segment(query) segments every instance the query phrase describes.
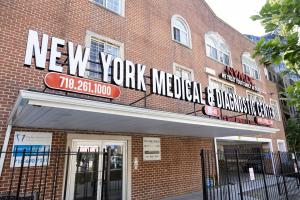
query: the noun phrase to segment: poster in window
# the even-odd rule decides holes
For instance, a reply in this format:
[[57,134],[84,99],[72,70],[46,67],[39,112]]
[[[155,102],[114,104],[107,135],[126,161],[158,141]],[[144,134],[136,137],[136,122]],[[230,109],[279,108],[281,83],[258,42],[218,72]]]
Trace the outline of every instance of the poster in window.
[[15,132],[13,147],[10,166],[13,167],[21,167],[23,155],[24,155],[23,165],[24,167],[29,166],[43,166],[47,165],[48,162],[49,164],[49,153],[51,149],[52,137],[52,133],[40,132]]

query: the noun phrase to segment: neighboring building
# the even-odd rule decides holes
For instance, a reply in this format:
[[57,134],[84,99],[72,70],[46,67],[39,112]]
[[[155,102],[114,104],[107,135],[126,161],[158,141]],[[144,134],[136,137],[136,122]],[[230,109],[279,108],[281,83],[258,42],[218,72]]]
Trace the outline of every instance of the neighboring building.
[[[0,51],[2,55],[0,63],[0,123],[2,154],[0,161],[0,194],[5,193],[9,187],[15,192],[33,191],[38,195],[44,194],[49,199],[54,196],[60,199],[64,196],[68,199],[83,199],[84,195],[89,199],[99,199],[107,176],[103,175],[108,169],[114,171],[112,176],[113,182],[105,183],[115,189],[112,193],[103,195],[115,195],[116,199],[160,199],[201,190],[200,149],[215,150],[238,149],[276,151],[286,151],[285,134],[278,104],[279,100],[276,85],[264,76],[264,66],[250,57],[254,44],[215,15],[203,0],[174,1],[94,0],[56,0],[42,1],[31,1],[8,1],[0,5],[1,19]],[[38,167],[31,164],[24,170],[28,176],[17,176],[13,173],[20,173],[20,167],[25,160],[30,160],[27,153],[22,162],[22,153],[8,154],[14,150],[29,149],[34,144],[34,150],[46,151],[50,149],[55,152],[42,157],[34,153],[31,158],[39,161]],[[23,181],[18,190],[9,177]],[[35,182],[35,169],[39,170],[40,178]],[[107,159],[107,152],[110,148],[113,153],[111,159]],[[222,109],[218,109],[213,102],[218,100]],[[102,160],[106,159],[112,164],[108,166]],[[38,181],[42,188],[34,188]],[[69,147],[72,152],[71,156],[66,152]],[[86,152],[95,152],[90,157]],[[236,82],[228,81],[234,77]]]
[[[284,91],[288,86],[292,84],[296,81],[299,81],[300,79],[299,75],[292,73],[293,72],[286,73],[287,68],[284,62],[279,63],[281,64],[269,64],[265,66],[265,68],[264,73],[267,79],[268,80],[273,82],[277,84],[278,94],[279,92],[280,98],[280,105],[281,111],[283,114],[282,118],[284,122],[285,123],[289,118],[293,118],[296,117],[297,113],[295,106],[289,106],[287,102],[288,102],[288,98]],[[270,33],[260,37],[259,36],[249,35],[245,34],[245,36],[255,43],[259,41],[262,37],[263,38],[267,41],[276,37],[276,33]]]

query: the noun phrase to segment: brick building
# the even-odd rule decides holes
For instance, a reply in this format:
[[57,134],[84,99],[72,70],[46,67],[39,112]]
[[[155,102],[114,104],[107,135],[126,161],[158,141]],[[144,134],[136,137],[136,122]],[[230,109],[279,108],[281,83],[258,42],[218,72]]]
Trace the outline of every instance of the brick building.
[[[2,57],[0,64],[0,142],[2,146],[2,152],[18,151],[16,147],[51,149],[56,152],[66,152],[69,147],[72,152],[91,151],[110,147],[113,152],[112,165],[120,173],[115,175],[116,180],[121,181],[121,186],[116,192],[116,199],[160,199],[201,190],[200,149],[224,150],[241,147],[250,149],[257,148],[273,151],[286,150],[285,135],[278,106],[278,96],[275,83],[267,80],[262,66],[250,56],[254,44],[240,33],[218,18],[203,0],[172,1],[94,0],[63,0],[27,1],[0,2],[0,50]],[[84,153],[78,162],[74,157],[67,161],[63,153],[58,155],[51,154],[45,159],[49,165],[41,174],[45,173],[44,194],[46,199],[56,198],[77,199],[83,198],[82,186],[89,199],[98,199],[101,195],[102,162],[103,156],[97,154],[90,163],[97,172],[93,174],[98,179],[85,189],[86,183],[79,178],[78,167],[85,163]],[[239,108],[234,111],[229,108],[216,108],[216,104],[211,104],[208,93],[204,88],[208,86],[212,89],[225,91],[224,95],[235,95],[248,98],[235,104],[244,107],[244,112]],[[1,154],[0,165],[1,169],[0,192],[5,192],[9,186],[16,187],[8,181],[11,174],[19,172],[18,160],[14,163],[12,154]],[[26,193],[27,188],[35,184],[33,175],[20,192]],[[174,89],[176,80],[182,83],[177,93],[180,97],[176,98]],[[47,189],[47,184],[51,185],[51,178],[55,179],[55,192]],[[234,77],[235,82],[221,78],[221,73]],[[104,60],[111,65],[106,72],[108,76],[104,76]],[[35,170],[29,159],[28,175]],[[83,63],[76,63],[74,49]],[[264,111],[252,110],[253,105],[261,106]],[[106,88],[109,92],[101,90],[94,91],[98,88]],[[206,116],[201,110],[207,107]],[[57,84],[57,79],[67,81]],[[51,72],[49,80],[44,77]],[[99,161],[99,166],[95,165],[94,161]],[[142,65],[146,68],[142,74]],[[83,61],[86,54],[88,61]],[[70,64],[71,58],[75,64]]]

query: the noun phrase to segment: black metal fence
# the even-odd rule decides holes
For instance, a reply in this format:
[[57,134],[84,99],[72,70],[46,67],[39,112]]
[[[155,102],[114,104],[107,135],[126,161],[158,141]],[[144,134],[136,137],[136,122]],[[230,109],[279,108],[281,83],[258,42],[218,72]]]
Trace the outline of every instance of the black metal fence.
[[279,199],[300,200],[300,184],[299,161],[296,153],[292,153],[280,152],[276,153],[268,152],[242,152],[236,150],[232,152],[224,152],[220,151],[216,153],[212,151],[201,150],[202,181],[203,187],[203,200],[256,200],[275,200]]
[[[79,150],[75,152],[55,150],[51,151],[46,148],[27,147],[23,149],[16,148],[12,151],[8,152],[0,152],[0,156],[5,156],[5,160],[2,173],[0,179],[0,200],[19,200],[62,199],[70,199],[69,190],[74,192],[72,194],[74,200],[94,200],[98,199],[107,200],[115,200],[122,199],[122,162],[116,162],[112,151],[110,147],[100,152],[100,149],[91,151],[89,149]],[[74,184],[70,184],[69,180],[73,177]],[[73,164],[73,168],[69,167]],[[74,189],[70,190],[71,186]]]

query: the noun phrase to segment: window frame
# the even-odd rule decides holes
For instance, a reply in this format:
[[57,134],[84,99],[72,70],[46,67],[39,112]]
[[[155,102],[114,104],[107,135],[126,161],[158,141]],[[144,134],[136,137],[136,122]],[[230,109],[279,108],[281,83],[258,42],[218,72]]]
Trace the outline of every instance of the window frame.
[[225,85],[232,87],[234,90],[234,94],[236,94],[236,86],[233,84],[231,84],[225,81],[215,77],[211,76],[207,77],[209,78],[208,85],[209,86],[210,86],[212,81],[220,82],[222,85],[222,89],[224,86]]
[[[85,45],[87,48],[91,48],[92,37],[93,38],[95,38],[97,40],[102,41],[106,43],[109,43],[120,48],[120,55],[119,57],[124,60],[124,43],[122,43],[120,42],[107,37],[90,31],[88,30],[87,32],[86,30]],[[86,76],[87,78],[94,79],[94,78],[87,75]],[[89,62],[87,68],[88,68],[90,64]],[[95,79],[97,79],[96,77]],[[89,58],[90,60],[90,57]]]
[[248,90],[246,90],[246,95],[247,99],[249,95],[250,94],[254,96],[258,96],[262,98],[264,103],[265,101],[265,97],[262,95],[252,92]]
[[[171,33],[172,39],[173,41],[186,47],[192,49],[192,43],[191,30],[187,22],[182,16],[176,14],[172,16],[171,21]],[[186,35],[187,33],[187,43],[189,44],[185,44],[180,41],[176,40],[174,36],[174,28],[177,28],[181,33],[181,29],[180,29],[176,26],[175,25],[175,21],[178,20],[179,20],[187,30]]]
[[[276,121],[281,121],[281,115],[280,111],[281,113],[279,105],[277,100],[273,99],[270,98],[270,103],[269,101],[270,105],[271,106],[275,104],[277,108],[278,115],[278,119],[273,119]],[[273,101],[274,104],[272,104]]]
[[193,69],[189,68],[174,62],[173,65],[173,74],[176,75],[176,68],[178,67],[182,69],[183,70],[187,71],[191,73],[191,80],[189,81],[194,81],[194,73]]
[[[261,75],[259,67],[257,64],[256,60],[252,58],[251,57],[249,52],[243,52],[241,57],[241,61],[242,65],[243,73],[247,74],[247,75],[256,80],[261,80]],[[256,66],[256,68],[253,66],[249,66],[248,64],[244,63],[244,57],[245,55],[245,58],[251,60],[249,61],[254,61],[254,62]],[[249,69],[249,75],[245,70],[244,65],[248,67]],[[253,73],[254,73],[253,70],[257,71],[258,77],[256,78]]]
[[287,152],[287,150],[286,141],[281,139],[277,139],[277,148],[279,152],[279,145],[281,142],[284,146],[285,151],[282,152]]
[[[233,66],[232,63],[231,52],[229,47],[225,41],[223,37],[216,32],[206,32],[204,37],[205,41],[205,48],[206,56],[213,60],[226,66],[232,67]],[[208,47],[216,49],[216,58],[210,55],[210,51],[208,51]],[[228,56],[228,62],[230,63],[226,64],[223,59],[224,58],[221,58],[223,54],[227,56]],[[219,48],[223,45],[226,48],[228,52],[223,52],[225,51],[221,48]],[[210,42],[214,43],[213,47]]]
[[[117,12],[111,9],[105,5],[102,4],[97,2],[94,0],[88,0],[92,3],[111,12],[120,16],[125,17],[125,0],[119,0],[120,4],[120,10],[121,11]],[[106,1],[108,0],[104,0],[102,1]],[[106,2],[105,4],[107,4]]]

